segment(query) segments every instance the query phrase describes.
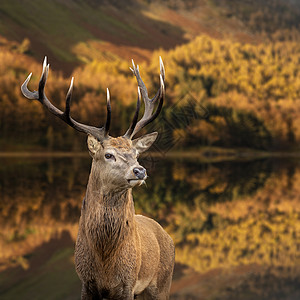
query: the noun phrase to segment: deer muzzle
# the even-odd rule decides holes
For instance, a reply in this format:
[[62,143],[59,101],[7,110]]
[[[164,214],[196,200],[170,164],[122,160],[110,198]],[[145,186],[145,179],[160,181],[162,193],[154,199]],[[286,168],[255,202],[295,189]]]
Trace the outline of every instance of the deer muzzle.
[[147,176],[146,171],[146,169],[142,167],[135,167],[133,170],[133,172],[135,176],[138,180],[145,180]]

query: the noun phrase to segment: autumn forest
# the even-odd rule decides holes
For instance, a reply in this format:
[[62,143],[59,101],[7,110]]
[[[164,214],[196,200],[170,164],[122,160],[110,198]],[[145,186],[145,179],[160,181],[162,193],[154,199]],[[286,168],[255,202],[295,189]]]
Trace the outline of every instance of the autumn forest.
[[[257,41],[250,43],[211,36],[203,34],[194,38],[189,42],[169,50],[155,50],[146,61],[138,58],[135,62],[139,64],[144,79],[151,95],[155,94],[159,84],[159,70],[158,57],[162,56],[166,69],[166,81],[167,97],[162,117],[155,126],[158,130],[163,127],[162,133],[168,136],[168,142],[178,148],[193,149],[203,146],[234,148],[238,147],[274,151],[281,150],[290,151],[299,149],[300,135],[299,107],[300,85],[299,71],[300,53],[299,39],[296,34],[282,38],[283,29],[279,30],[281,24],[272,24],[276,29],[269,29],[258,35],[259,29],[255,28],[258,37]],[[33,46],[29,38],[25,37],[21,42],[13,42],[2,36],[0,43],[0,121],[0,151],[53,150],[77,151],[84,149],[81,137],[74,139],[77,134],[45,111],[40,104],[26,100],[20,93],[20,86],[30,72],[34,72],[30,85],[31,89],[37,89],[42,67],[42,60],[37,60],[32,54]],[[46,89],[47,97],[60,108],[64,107],[65,96],[72,76],[76,79],[71,111],[74,118],[88,124],[102,126],[105,116],[106,87],[110,89],[112,99],[113,119],[112,135],[117,135],[125,132],[133,114],[137,95],[137,85],[134,77],[130,70],[131,60],[115,55],[106,57],[93,55],[95,49],[91,49],[89,58],[80,66],[76,67],[66,76],[56,68],[51,70]],[[255,18],[251,15],[252,19],[247,21],[252,29]],[[192,116],[187,112],[191,110],[196,113]],[[51,69],[51,55],[49,61]],[[180,136],[180,143],[176,142]]]

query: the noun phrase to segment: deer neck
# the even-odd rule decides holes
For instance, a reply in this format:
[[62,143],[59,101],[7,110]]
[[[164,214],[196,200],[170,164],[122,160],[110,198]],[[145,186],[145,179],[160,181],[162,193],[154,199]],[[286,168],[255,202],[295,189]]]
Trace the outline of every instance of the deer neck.
[[83,215],[83,220],[87,238],[92,247],[96,249],[103,259],[107,257],[111,256],[112,252],[115,252],[135,229],[135,222],[134,217],[135,213],[131,189],[122,190],[120,189],[108,190],[106,187],[105,182],[101,177],[100,172],[96,172],[92,166],[82,213]]

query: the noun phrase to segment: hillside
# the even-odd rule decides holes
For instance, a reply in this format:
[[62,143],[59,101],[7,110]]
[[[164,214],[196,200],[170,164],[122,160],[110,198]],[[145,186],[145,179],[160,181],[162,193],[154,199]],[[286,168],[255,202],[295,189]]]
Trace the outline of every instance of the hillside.
[[[53,68],[68,74],[77,66],[95,59],[102,60],[113,60],[118,57],[128,60],[133,58],[139,61],[149,59],[153,50],[160,49],[168,50],[191,40],[200,34],[204,34],[219,39],[226,38],[234,41],[256,43],[268,37],[284,37],[294,38],[298,36],[300,14],[297,2],[288,2],[281,0],[268,0],[267,5],[263,5],[257,0],[250,5],[246,2],[230,0],[222,1],[197,0],[183,1],[179,0],[155,1],[130,0],[125,2],[117,1],[93,0],[44,1],[40,0],[25,1],[15,0],[2,0],[0,4],[0,35],[11,42],[23,43],[23,51],[40,61],[46,53],[51,59]],[[288,28],[289,34],[285,33]]]
[[[20,92],[20,85],[29,73],[33,72],[30,88],[37,89],[43,56],[47,54],[51,68],[46,90],[48,97],[59,107],[63,107],[71,75],[75,77],[75,87],[72,104],[72,115],[76,120],[92,125],[101,124],[105,113],[105,90],[109,87],[112,99],[112,135],[116,136],[126,131],[134,110],[137,85],[130,69],[130,57],[140,64],[141,74],[149,89],[149,94],[154,94],[159,82],[158,56],[162,56],[165,63],[167,96],[163,112],[158,122],[148,128],[160,131],[162,138],[157,145],[194,150],[202,146],[212,146],[232,148],[243,147],[262,150],[298,150],[300,141],[299,68],[300,55],[298,3],[267,0],[270,5],[267,10],[256,1],[252,3],[255,8],[227,0],[218,5],[218,1],[150,1],[146,2],[133,0],[124,5],[117,2],[95,1],[28,1],[2,0],[0,6],[0,129],[0,151],[84,150],[84,137],[74,138],[77,134],[45,111],[39,103],[26,101]],[[274,15],[274,21],[267,18],[261,20],[255,17],[259,11]],[[276,18],[281,8],[284,13]],[[208,118],[203,105],[209,110]]]

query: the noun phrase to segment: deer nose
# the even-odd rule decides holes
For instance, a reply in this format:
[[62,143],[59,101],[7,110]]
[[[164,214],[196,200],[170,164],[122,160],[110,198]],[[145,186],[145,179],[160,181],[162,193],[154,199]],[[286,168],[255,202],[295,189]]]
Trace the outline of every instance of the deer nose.
[[146,177],[146,169],[142,167],[135,167],[133,170],[134,175],[139,179],[142,180]]

